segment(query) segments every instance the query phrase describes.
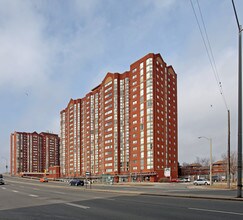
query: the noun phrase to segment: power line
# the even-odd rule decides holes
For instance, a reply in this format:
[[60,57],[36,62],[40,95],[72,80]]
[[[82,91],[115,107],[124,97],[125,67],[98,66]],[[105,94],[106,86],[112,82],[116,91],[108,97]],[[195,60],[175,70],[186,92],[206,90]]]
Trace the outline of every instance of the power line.
[[206,28],[203,17],[201,9],[199,3],[199,1],[197,0],[197,4],[199,9],[200,14],[204,29],[205,34],[207,39],[208,44],[212,59],[214,68],[213,69],[215,76],[217,82],[219,87],[220,93],[222,96],[226,109],[228,110],[228,107],[225,96],[224,95],[222,84],[219,76],[216,64],[214,57],[214,56],[211,45],[209,39]]
[[226,108],[228,111],[228,106],[224,94],[221,80],[220,79],[217,69],[216,64],[212,50],[212,49],[207,32],[205,23],[203,17],[202,13],[198,0],[197,0],[197,4],[199,11],[201,19],[203,26],[204,31],[207,41],[208,42],[206,42],[201,26],[195,9],[193,4],[192,0],[190,0],[193,11],[195,16],[200,33],[203,41],[204,46],[206,50],[207,55],[212,69],[216,82],[219,89],[220,94],[222,97]]
[[240,33],[242,31],[240,25],[239,21],[236,10],[235,5],[233,0],[232,1],[232,3],[234,11],[235,16],[237,23],[239,31]]
[[218,82],[220,82],[220,80],[217,69],[215,62],[214,56],[212,50],[210,42],[208,36],[206,28],[203,17],[200,6],[198,0],[197,1],[197,3],[199,10],[202,22],[204,29],[204,30],[206,37],[207,41],[210,52],[212,58],[213,64],[212,66],[214,70],[215,76]]

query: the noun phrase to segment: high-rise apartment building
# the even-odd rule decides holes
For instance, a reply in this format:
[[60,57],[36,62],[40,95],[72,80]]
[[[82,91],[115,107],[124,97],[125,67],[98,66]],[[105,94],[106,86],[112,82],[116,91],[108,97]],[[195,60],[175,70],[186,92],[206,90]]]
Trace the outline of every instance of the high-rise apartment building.
[[39,134],[36,132],[31,133],[21,132],[13,132],[10,137],[10,172],[13,176],[23,172],[41,172],[48,171],[49,167],[54,166],[59,166],[60,162],[59,161],[59,138],[57,134],[47,133],[43,132]]
[[100,178],[105,175],[108,175],[116,181],[141,181],[145,180],[152,181],[156,181],[166,176],[173,178],[177,177],[178,173],[177,101],[177,76],[172,66],[167,66],[160,54],[153,54],[149,54],[130,65],[130,70],[122,74],[116,73],[107,73],[103,81],[83,98],[75,100],[71,99],[67,107],[60,113],[61,117],[60,146],[60,163],[62,176],[84,176],[88,173],[93,178]]

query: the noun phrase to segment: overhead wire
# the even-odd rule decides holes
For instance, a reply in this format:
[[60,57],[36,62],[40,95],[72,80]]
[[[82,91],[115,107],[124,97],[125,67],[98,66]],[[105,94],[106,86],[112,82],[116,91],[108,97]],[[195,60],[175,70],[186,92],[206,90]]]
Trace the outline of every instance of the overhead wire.
[[215,77],[219,83],[220,81],[220,80],[217,69],[214,57],[211,46],[208,36],[206,28],[202,14],[200,6],[198,0],[197,0],[197,4],[199,9],[199,11],[201,18],[204,30],[208,45],[210,53],[212,60],[213,65],[212,66],[214,70],[215,76]]
[[212,58],[214,69],[213,67],[215,76],[216,77],[220,92],[220,93],[222,96],[226,109],[228,110],[228,107],[225,96],[224,95],[222,84],[219,76],[216,64],[214,57],[214,56],[211,45],[209,39],[207,32],[205,22],[204,24],[204,20],[200,6],[199,1],[197,0],[197,4],[199,9],[200,14],[204,29],[204,30],[208,44],[210,53]]
[[[202,13],[198,0],[197,0],[197,4],[199,11],[201,19],[203,25],[204,33],[203,33],[198,17],[194,6],[192,0],[190,0],[190,1],[194,14],[203,42],[211,67],[217,84],[217,86],[219,89],[220,95],[222,96],[224,104],[227,110],[229,110],[225,96],[223,90],[222,83],[221,81],[218,73],[216,64],[212,50],[212,49],[209,38],[207,32],[205,23],[203,17]],[[204,36],[204,35],[205,34],[206,38],[206,41]]]

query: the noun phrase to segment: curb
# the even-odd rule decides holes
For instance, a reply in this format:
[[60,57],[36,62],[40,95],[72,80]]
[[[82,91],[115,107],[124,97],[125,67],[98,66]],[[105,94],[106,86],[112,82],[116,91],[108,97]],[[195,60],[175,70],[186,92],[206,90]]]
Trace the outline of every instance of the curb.
[[169,197],[182,198],[205,199],[217,200],[232,201],[243,201],[243,198],[229,197],[221,197],[217,196],[213,197],[214,196],[201,195],[197,195],[187,194],[189,195],[181,194],[163,194],[147,193],[139,191],[133,192],[135,191],[125,191],[113,190],[103,189],[105,190],[99,189],[82,189],[88,191],[88,190],[100,192],[118,193],[125,194],[130,194],[146,196],[152,196]]
[[156,194],[146,193],[142,193],[139,195],[150,196],[155,196],[168,197],[185,198],[202,199],[220,200],[233,201],[243,201],[243,198],[225,197],[216,197],[218,196],[214,197],[205,195],[187,195],[171,194]]

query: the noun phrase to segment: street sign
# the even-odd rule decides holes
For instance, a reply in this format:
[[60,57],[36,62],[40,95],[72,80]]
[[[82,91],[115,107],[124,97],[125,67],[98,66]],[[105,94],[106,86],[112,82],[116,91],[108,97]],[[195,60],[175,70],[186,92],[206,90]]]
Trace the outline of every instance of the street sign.
[[171,168],[165,168],[164,173],[165,178],[166,177],[170,177],[171,175]]

